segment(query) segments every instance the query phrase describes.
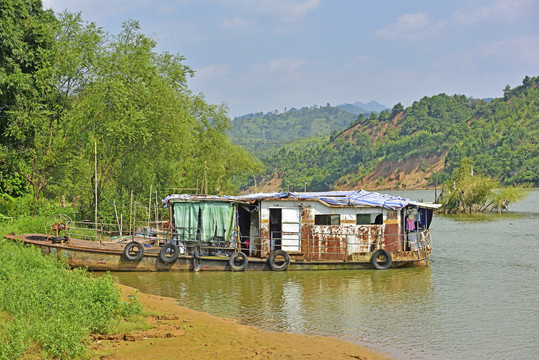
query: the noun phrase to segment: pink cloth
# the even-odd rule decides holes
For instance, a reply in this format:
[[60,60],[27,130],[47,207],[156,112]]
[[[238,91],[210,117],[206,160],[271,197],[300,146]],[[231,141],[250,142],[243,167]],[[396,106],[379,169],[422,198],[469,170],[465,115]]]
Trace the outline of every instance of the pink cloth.
[[408,230],[410,231],[415,230],[415,223],[414,221],[409,219],[408,217],[406,220]]

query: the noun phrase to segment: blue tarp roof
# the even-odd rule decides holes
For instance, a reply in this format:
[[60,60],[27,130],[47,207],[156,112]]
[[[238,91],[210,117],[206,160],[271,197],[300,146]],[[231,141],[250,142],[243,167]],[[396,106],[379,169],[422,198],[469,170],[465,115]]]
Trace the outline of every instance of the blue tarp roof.
[[440,205],[421,203],[397,196],[392,196],[375,192],[371,192],[363,190],[355,191],[339,191],[317,192],[286,192],[264,193],[258,193],[236,196],[215,196],[193,195],[171,195],[166,197],[162,202],[167,203],[172,200],[187,201],[243,201],[250,202],[260,200],[283,199],[313,201],[313,200],[320,201],[330,206],[376,207],[381,207],[392,210],[399,210],[409,205],[413,205],[431,208],[436,208]]
[[[408,199],[374,192],[370,192],[363,190],[357,191],[341,191],[319,192],[300,192],[276,193],[271,196],[266,196],[269,194],[263,194],[262,198],[285,198],[301,200],[318,200],[331,206],[345,206],[368,207],[381,207],[393,210],[401,209],[412,202]],[[257,194],[249,194],[251,195],[240,196],[237,198],[259,198]]]

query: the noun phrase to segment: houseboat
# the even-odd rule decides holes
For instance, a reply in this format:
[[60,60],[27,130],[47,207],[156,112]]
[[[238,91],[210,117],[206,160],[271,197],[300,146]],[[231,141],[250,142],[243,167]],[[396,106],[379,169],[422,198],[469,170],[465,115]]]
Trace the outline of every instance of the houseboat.
[[[233,271],[266,270],[271,271],[341,269],[384,269],[408,265],[428,265],[433,243],[429,230],[436,204],[418,202],[399,197],[361,190],[355,191],[259,193],[237,196],[169,195],[162,201],[169,213],[169,218],[162,231],[151,229],[112,241],[82,239],[69,230],[75,227],[69,223],[52,225],[57,230],[54,237],[38,234],[6,236],[11,239],[38,246],[46,253],[54,253],[65,258],[72,267],[84,266],[91,270],[126,271],[189,271],[212,270]],[[64,234],[58,232],[58,228],[64,229]]]

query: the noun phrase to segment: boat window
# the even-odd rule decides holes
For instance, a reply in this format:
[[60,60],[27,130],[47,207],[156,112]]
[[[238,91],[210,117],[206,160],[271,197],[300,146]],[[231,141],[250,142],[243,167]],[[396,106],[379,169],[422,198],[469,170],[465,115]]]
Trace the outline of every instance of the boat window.
[[333,215],[315,215],[315,225],[340,225],[340,216],[339,214]]
[[381,213],[369,213],[367,214],[356,214],[356,224],[359,225],[383,224],[383,214]]

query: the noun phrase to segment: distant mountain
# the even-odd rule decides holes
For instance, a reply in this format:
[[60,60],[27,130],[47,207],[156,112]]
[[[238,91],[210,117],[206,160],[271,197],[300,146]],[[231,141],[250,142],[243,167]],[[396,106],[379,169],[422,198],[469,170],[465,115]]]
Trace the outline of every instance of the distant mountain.
[[388,107],[379,103],[375,101],[370,101],[370,102],[366,104],[359,102],[355,102],[353,105],[360,107],[372,112],[380,112],[384,110],[389,109]]
[[368,114],[371,112],[365,109],[352,104],[341,104],[343,105],[338,105],[337,108],[348,112],[356,115],[363,114]]
[[352,104],[343,104],[336,106],[343,110],[357,115],[361,114],[378,113],[389,108],[375,101],[371,101],[367,104],[360,102],[356,102]]
[[299,109],[293,107],[282,113],[277,111],[265,113],[261,112],[247,114],[236,118],[232,122],[232,128],[227,132],[232,142],[241,145],[247,150],[259,157],[266,155],[268,151],[280,147],[285,144],[300,139],[330,135],[334,132],[339,132],[355,123],[359,114],[368,115],[372,113],[379,113],[387,108],[374,100],[366,104],[359,102],[351,104],[343,104],[335,107],[330,105],[322,106],[303,107]]
[[[389,108],[375,101],[371,101],[367,104],[358,101],[352,104],[342,104],[335,107],[352,114],[357,115],[361,114],[380,113],[381,111],[389,109]],[[233,121],[240,120],[247,120],[270,115],[274,114],[273,112],[269,112],[265,114],[262,112],[258,112],[256,113],[251,113],[239,116],[234,118]],[[292,107],[285,112],[288,113],[299,112],[308,108],[304,107],[300,110],[294,107]],[[323,108],[322,106],[319,108]]]
[[258,156],[264,154],[268,151],[289,142],[305,138],[328,135],[334,132],[339,132],[348,127],[357,120],[357,115],[339,108],[330,106],[315,106],[298,109],[294,108],[282,113],[272,112],[265,114],[260,113],[250,114],[235,118],[232,122],[232,127],[228,132],[229,137],[232,142],[241,145],[247,150]]

